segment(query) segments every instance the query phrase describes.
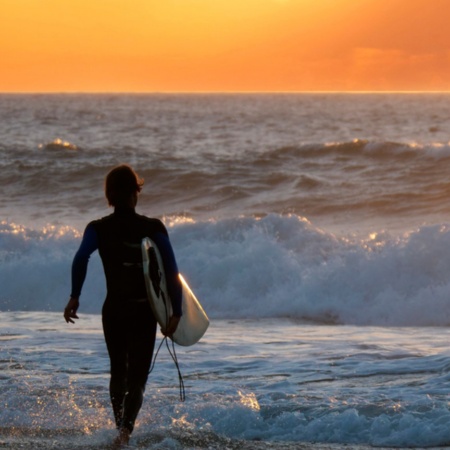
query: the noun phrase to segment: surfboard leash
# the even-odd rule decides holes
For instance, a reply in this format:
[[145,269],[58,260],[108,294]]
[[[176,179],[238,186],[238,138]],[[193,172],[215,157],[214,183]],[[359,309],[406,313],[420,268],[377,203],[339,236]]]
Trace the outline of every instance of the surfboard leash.
[[[168,308],[168,303],[163,291],[160,286],[161,281],[163,277],[162,273],[158,265],[156,253],[153,247],[148,248],[149,262],[149,266],[151,274],[150,276],[153,284],[154,289],[158,296],[162,297],[166,315],[166,324],[168,324],[170,319],[171,314]],[[163,344],[165,341],[168,350],[177,369],[179,381],[180,397],[180,401],[185,402],[185,389],[184,382],[179,365],[175,349],[174,341],[172,339],[172,351],[170,348],[167,336],[164,336],[156,352],[151,366],[149,371],[149,375],[153,371],[156,361],[156,359]]]
[[172,343],[172,349],[171,351],[170,346],[166,335],[165,339],[167,348],[177,369],[179,381],[180,399],[181,403],[185,401],[185,389],[183,376],[182,376],[177,357],[175,349],[175,344],[173,340],[171,341]]
[[165,342],[168,350],[177,369],[179,381],[180,399],[181,403],[185,401],[185,389],[183,376],[182,376],[177,357],[175,349],[175,345],[172,340],[172,350],[170,347],[167,336],[164,336],[160,343],[153,359],[152,364],[148,373],[150,374],[154,369],[157,357],[162,346]]

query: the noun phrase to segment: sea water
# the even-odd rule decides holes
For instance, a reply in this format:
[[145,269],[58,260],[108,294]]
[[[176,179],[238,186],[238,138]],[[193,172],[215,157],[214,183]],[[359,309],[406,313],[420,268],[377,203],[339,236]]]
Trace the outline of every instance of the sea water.
[[87,222],[110,213],[102,192],[105,173],[119,162],[130,163],[146,181],[137,211],[164,220],[180,267],[211,319],[211,327],[197,346],[175,348],[185,384],[186,401],[181,403],[177,371],[164,343],[158,355],[131,443],[135,448],[295,448],[334,446],[430,447],[450,444],[448,390],[450,371],[449,331],[450,315],[450,143],[450,94],[282,94],[278,95],[0,95],[0,187],[0,448],[104,448],[115,436],[108,394],[109,364],[101,330],[100,311],[106,290],[99,255],[92,255],[76,324],[68,326],[61,316],[70,291],[70,265]]

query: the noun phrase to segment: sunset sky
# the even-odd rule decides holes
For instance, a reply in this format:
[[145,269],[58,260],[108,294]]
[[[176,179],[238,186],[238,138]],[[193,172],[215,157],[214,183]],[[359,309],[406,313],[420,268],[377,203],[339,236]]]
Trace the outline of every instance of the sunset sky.
[[450,90],[450,0],[0,0],[0,92],[220,92],[311,91]]

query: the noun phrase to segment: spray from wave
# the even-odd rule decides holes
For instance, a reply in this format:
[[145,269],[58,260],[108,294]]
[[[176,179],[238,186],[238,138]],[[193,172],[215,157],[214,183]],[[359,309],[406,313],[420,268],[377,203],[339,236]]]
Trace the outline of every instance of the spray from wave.
[[[447,250],[450,244],[450,227],[445,224],[420,228],[400,236],[394,236],[384,232],[374,233],[364,238],[355,236],[339,237],[317,228],[306,219],[293,215],[285,216],[272,214],[260,219],[242,218],[205,222],[181,221],[168,227],[180,268],[201,301],[211,318],[288,318],[304,322],[336,324],[420,326],[445,326],[450,324],[450,307],[448,300],[450,293],[450,255]],[[74,229],[51,227],[37,232],[4,221],[1,225],[0,310],[60,311],[70,291],[70,273],[71,261],[81,238]],[[94,254],[91,260],[86,283],[82,293],[80,313],[99,313],[105,294],[104,276],[98,255]]]

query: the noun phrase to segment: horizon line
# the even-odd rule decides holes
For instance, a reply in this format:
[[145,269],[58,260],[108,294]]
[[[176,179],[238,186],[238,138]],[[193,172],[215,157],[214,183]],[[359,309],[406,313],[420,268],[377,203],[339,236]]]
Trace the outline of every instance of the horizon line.
[[389,94],[450,94],[450,90],[322,90],[274,91],[184,91],[58,91],[0,91],[0,95],[257,95],[284,94],[288,95],[299,94]]

